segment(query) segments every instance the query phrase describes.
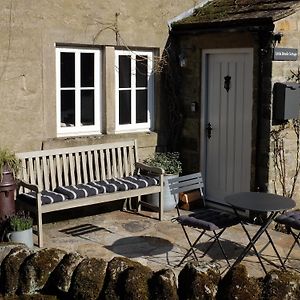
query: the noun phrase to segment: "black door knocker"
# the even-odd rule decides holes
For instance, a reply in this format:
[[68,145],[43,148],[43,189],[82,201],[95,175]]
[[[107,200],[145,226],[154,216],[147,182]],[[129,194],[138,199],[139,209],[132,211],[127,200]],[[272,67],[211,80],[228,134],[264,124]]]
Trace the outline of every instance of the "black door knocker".
[[231,85],[231,76],[228,75],[224,77],[224,87],[228,93],[229,89],[230,91]]

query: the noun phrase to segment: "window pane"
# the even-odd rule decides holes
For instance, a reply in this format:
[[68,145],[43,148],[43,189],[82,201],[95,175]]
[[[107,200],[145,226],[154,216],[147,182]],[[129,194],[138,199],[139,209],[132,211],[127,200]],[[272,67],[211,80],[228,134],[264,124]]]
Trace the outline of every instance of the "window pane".
[[122,55],[123,56],[119,56],[119,87],[122,88],[126,88],[131,87],[131,57]]
[[75,126],[75,91],[73,90],[65,90],[61,91],[61,125],[62,127],[69,126]]
[[120,91],[119,94],[119,124],[131,124],[131,91]]
[[75,87],[75,53],[71,53],[63,52],[61,54],[61,87]]
[[94,117],[94,91],[92,90],[82,90],[81,93],[81,125],[94,125],[95,122]]
[[147,87],[147,74],[148,70],[147,65],[147,58],[145,57],[137,56],[136,59],[136,86],[139,87]]
[[136,123],[143,123],[147,122],[147,113],[148,109],[147,104],[147,90],[137,90],[136,93]]
[[81,53],[81,87],[94,87],[94,54],[92,53]]

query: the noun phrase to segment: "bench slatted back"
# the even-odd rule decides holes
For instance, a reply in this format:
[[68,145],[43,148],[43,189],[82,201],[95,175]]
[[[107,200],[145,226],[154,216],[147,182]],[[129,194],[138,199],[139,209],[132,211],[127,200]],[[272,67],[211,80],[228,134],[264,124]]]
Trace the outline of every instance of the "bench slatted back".
[[58,186],[65,186],[107,179],[115,177],[119,178],[133,174],[135,169],[135,165],[138,160],[137,153],[137,148],[136,141],[125,141],[106,144],[73,147],[20,153],[16,153],[22,162],[22,167],[19,176],[19,178],[31,184],[38,185],[39,189],[44,190],[52,190]]

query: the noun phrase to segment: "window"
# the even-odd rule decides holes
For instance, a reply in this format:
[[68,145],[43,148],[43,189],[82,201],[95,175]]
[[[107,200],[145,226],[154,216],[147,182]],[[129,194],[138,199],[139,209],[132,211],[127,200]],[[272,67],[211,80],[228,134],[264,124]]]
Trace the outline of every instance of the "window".
[[64,136],[80,134],[91,134],[100,133],[100,57],[100,50],[92,49],[86,49],[56,48],[56,83],[57,87],[56,91],[57,95],[57,135]]
[[116,50],[116,59],[115,63],[116,77],[116,131],[125,131],[148,130],[150,129],[153,122],[153,94],[154,90],[153,77],[153,53],[149,51],[137,52],[130,51]]

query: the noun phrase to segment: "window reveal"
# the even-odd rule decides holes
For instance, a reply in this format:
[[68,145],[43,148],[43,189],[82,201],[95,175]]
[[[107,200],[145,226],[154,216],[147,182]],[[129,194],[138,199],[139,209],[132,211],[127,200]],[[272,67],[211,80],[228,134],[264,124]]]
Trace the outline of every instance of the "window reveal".
[[57,129],[58,135],[83,134],[100,133],[100,50],[79,49],[61,48],[57,48],[56,53],[57,65]]
[[153,64],[153,56],[152,52],[135,52],[118,50],[116,53],[116,102],[117,112],[116,116],[117,122],[117,130],[141,130],[150,129],[151,125],[151,119],[153,100],[153,76],[152,72]]

